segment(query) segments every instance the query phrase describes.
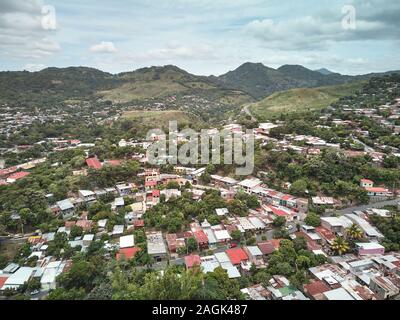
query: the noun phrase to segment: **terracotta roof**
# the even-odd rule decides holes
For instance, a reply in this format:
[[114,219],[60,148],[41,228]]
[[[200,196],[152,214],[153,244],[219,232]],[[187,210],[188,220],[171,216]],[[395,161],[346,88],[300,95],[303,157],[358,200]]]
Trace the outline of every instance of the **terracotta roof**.
[[1,276],[0,279],[0,289],[1,289],[8,278],[9,277],[5,277]]
[[366,187],[368,188],[364,188],[369,192],[389,192],[389,190],[385,188],[379,187]]
[[200,265],[201,262],[200,257],[199,255],[187,255],[189,256],[185,256],[185,264],[187,268],[191,268],[196,265]]
[[7,177],[9,178],[6,179],[10,179],[17,180],[27,176],[30,174],[29,172],[22,171],[14,173]]
[[240,264],[241,261],[245,261],[248,260],[248,256],[245,251],[241,248],[232,248],[225,251],[231,261],[232,264],[237,265],[235,264]]
[[133,223],[134,227],[138,228],[139,227],[144,227],[144,220],[142,219],[137,219],[136,221],[135,219]]
[[95,157],[91,158],[86,159],[86,162],[89,167],[97,170],[100,169],[101,169],[102,165],[99,160]]
[[151,181],[146,181],[145,184],[146,188],[148,186],[156,186],[157,185],[157,181],[153,180],[149,180]]
[[116,259],[119,260],[124,259],[122,258],[129,259],[133,258],[136,254],[137,252],[141,250],[141,248],[137,247],[133,247],[129,248],[124,248],[120,249],[116,255]]

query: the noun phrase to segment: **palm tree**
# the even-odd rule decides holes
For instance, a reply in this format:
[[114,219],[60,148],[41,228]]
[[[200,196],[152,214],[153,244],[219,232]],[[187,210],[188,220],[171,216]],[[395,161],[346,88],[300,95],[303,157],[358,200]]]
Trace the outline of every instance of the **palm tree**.
[[347,252],[350,248],[349,243],[342,237],[336,237],[333,242],[331,246],[331,250],[332,249],[340,255],[341,255]]
[[347,235],[352,239],[361,239],[363,236],[363,232],[359,227],[358,225],[354,224],[353,224],[348,228],[346,229]]

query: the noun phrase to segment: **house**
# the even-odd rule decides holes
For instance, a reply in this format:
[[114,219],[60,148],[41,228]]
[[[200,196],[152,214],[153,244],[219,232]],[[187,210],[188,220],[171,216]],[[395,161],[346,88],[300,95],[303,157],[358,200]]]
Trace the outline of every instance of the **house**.
[[21,179],[29,175],[31,173],[23,171],[19,171],[19,172],[14,173],[8,176],[6,180],[7,183],[13,183],[20,179]]
[[126,184],[118,184],[116,185],[116,189],[119,195],[122,197],[126,196],[132,193],[132,184],[128,183],[124,183]]
[[231,188],[237,184],[238,182],[238,181],[232,178],[219,176],[220,175],[212,175],[210,176],[213,184],[220,187],[224,187]]
[[262,183],[262,181],[256,178],[251,178],[253,179],[246,179],[238,183],[238,186],[243,189],[246,193],[251,193],[251,190],[261,185]]
[[365,179],[361,179],[360,182],[360,186],[363,188],[369,188],[373,187],[374,182],[371,180],[367,179],[363,178]]
[[66,262],[58,261],[54,261],[47,264],[44,269],[42,276],[40,280],[42,290],[52,290],[56,289],[56,279],[63,271],[66,265]]
[[121,260],[125,259],[128,260],[134,258],[137,252],[141,251],[141,248],[137,247],[131,247],[127,248],[123,248],[119,250],[116,254],[116,258],[118,261]]
[[226,249],[226,254],[227,254],[230,260],[233,265],[238,265],[243,261],[248,261],[249,259],[249,258],[246,252],[241,248],[232,248],[227,250]]
[[375,242],[362,243],[358,242],[360,243],[355,243],[357,251],[360,256],[367,255],[381,254],[382,256],[385,252],[385,247]]
[[330,197],[322,197],[318,196],[316,197],[312,197],[312,201],[313,205],[318,206],[333,206],[335,205],[335,201],[334,198]]
[[150,232],[146,233],[147,243],[147,250],[149,255],[153,256],[153,257],[156,261],[160,261],[167,256],[167,252],[165,244],[162,235],[162,233],[158,231],[153,231],[155,232]]
[[17,289],[21,287],[25,282],[29,281],[29,280],[34,272],[34,268],[28,267],[20,267],[16,272],[11,274],[6,280],[4,283],[3,287],[1,288],[2,290],[9,289]]
[[386,277],[382,276],[375,276],[370,279],[370,281],[369,288],[377,295],[379,299],[387,299],[396,295],[399,294],[399,288],[391,281]]
[[245,246],[244,249],[249,258],[249,261],[257,267],[261,267],[264,266],[263,255],[262,251],[260,250],[258,246]]
[[90,203],[96,201],[96,195],[93,191],[89,190],[78,190],[79,197],[85,201],[86,203]]
[[200,256],[198,255],[187,255],[189,256],[185,256],[185,264],[187,269],[188,269],[192,268],[196,266],[200,266],[201,262]]
[[367,191],[368,196],[383,197],[391,197],[393,194],[387,188],[377,187],[368,187],[364,189]]
[[84,246],[89,246],[94,239],[94,234],[85,234],[82,239],[82,240]]
[[220,216],[224,216],[228,214],[229,212],[227,208],[216,208],[215,210],[217,215]]
[[185,243],[185,239],[183,238],[178,238],[177,234],[173,233],[174,234],[166,234],[166,240],[168,248],[168,249],[171,253],[175,253],[179,248],[185,248],[186,244]]
[[194,237],[200,249],[203,249],[208,248],[208,244],[209,244],[208,238],[204,230],[198,230],[194,232],[193,233]]
[[316,280],[309,283],[310,284],[305,284],[303,288],[305,294],[310,298],[314,300],[324,300],[325,297],[324,297],[323,293],[331,290],[329,286],[323,281],[319,280]]
[[88,167],[93,169],[98,170],[102,168],[102,164],[101,163],[98,159],[97,157],[86,158],[86,163],[88,166]]
[[113,236],[118,235],[119,235],[123,234],[124,230],[124,225],[114,225],[112,233]]
[[220,243],[225,243],[230,241],[231,239],[231,237],[228,231],[226,230],[214,230],[214,234],[217,242]]
[[93,221],[91,220],[83,219],[76,221],[76,226],[80,227],[82,228],[84,232],[90,232],[92,228],[93,225]]
[[344,216],[339,216],[341,217],[321,217],[321,226],[330,231],[333,233],[341,233],[343,234],[346,229],[350,227],[353,223],[351,220]]
[[133,247],[134,245],[134,235],[128,235],[120,237],[119,242],[119,247],[122,248],[126,248]]
[[257,243],[257,245],[264,257],[268,255],[273,253],[276,249],[273,244],[272,242],[268,241],[264,242]]
[[66,199],[59,201],[56,203],[58,208],[62,215],[64,219],[66,219],[72,217],[74,213],[75,208],[71,201],[69,199]]
[[368,221],[367,221],[361,217],[353,213],[344,215],[360,227],[366,237],[372,240],[375,240],[382,239],[384,236],[372,226],[370,225]]
[[323,295],[325,298],[325,300],[356,300],[343,288],[341,287],[339,288],[327,291],[324,292]]
[[260,284],[257,284],[250,287],[245,288],[241,289],[241,292],[247,296],[249,300],[271,300],[271,293],[265,288]]
[[117,210],[123,208],[125,205],[124,198],[122,197],[118,197],[117,199],[116,197],[112,206],[112,208]]

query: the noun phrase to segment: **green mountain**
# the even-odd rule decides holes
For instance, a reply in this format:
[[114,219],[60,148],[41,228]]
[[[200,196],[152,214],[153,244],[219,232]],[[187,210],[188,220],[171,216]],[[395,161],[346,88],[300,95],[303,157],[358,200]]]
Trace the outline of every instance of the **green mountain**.
[[328,75],[333,73],[335,73],[325,68],[319,68],[321,69],[313,70],[320,73],[324,75]]
[[214,83],[207,77],[193,75],[177,67],[168,65],[169,66],[144,68],[133,71],[113,75],[96,69],[83,67],[55,68],[48,68],[38,72],[0,72],[0,103],[34,105],[42,105],[62,103],[73,101],[111,101],[115,103],[128,103],[132,101],[139,101],[157,98],[162,98],[174,95],[193,95],[199,98],[224,104],[239,105],[253,100],[248,94],[235,89],[229,89]]
[[300,65],[284,65],[277,69],[267,67],[260,63],[245,63],[236,69],[218,77],[211,77],[214,82],[228,88],[234,88],[246,92],[257,100],[263,99],[275,92],[280,91],[297,88],[309,88],[343,84],[355,81],[366,80],[374,76],[386,74],[381,74],[373,73],[365,75],[355,76],[342,75],[337,73],[313,71]]

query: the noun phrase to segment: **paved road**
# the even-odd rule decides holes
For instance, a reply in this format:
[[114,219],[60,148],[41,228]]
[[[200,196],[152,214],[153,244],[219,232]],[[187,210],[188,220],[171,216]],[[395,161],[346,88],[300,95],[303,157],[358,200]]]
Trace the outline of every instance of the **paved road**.
[[369,208],[383,208],[384,206],[391,205],[397,205],[400,200],[398,197],[397,199],[384,201],[373,203],[366,205],[359,206],[355,207],[351,207],[343,209],[336,211],[340,214],[346,214],[353,213],[353,211],[361,211],[365,210]]
[[352,135],[351,134],[351,139],[352,137],[354,141],[362,145],[363,145],[365,153],[366,152],[375,152],[375,150],[364,143]]
[[246,112],[245,113],[250,116],[252,121],[257,121],[257,120],[252,114],[249,109],[249,106],[247,105],[245,105],[242,110],[242,112]]

